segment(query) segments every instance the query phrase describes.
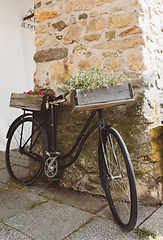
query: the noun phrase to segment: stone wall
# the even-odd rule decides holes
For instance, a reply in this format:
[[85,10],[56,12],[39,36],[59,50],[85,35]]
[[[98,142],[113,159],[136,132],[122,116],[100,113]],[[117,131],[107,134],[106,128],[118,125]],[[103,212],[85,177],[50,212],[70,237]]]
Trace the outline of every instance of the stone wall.
[[[58,94],[57,85],[61,84],[61,79],[65,80],[72,74],[76,72],[80,69],[86,69],[93,65],[100,66],[109,63],[113,70],[127,74],[131,78],[139,78],[133,82],[134,92],[137,97],[134,103],[130,104],[125,107],[115,107],[111,109],[105,109],[104,114],[111,124],[120,131],[128,147],[132,158],[137,180],[140,199],[154,199],[160,202],[161,194],[161,185],[158,180],[161,175],[159,170],[161,160],[155,157],[155,150],[152,146],[151,141],[152,141],[149,128],[154,127],[160,123],[160,117],[161,107],[160,103],[161,89],[163,84],[162,75],[163,70],[162,57],[162,9],[163,5],[161,1],[157,0],[145,1],[147,0],[128,0],[124,1],[118,0],[55,0],[51,1],[45,0],[35,0],[35,17],[38,24],[36,31],[35,44],[37,48],[34,58],[37,65],[34,80],[36,89],[45,88],[52,88]],[[88,191],[94,193],[101,193],[98,176],[97,141],[96,132],[85,145],[84,149],[76,163],[71,167],[62,173],[60,184],[66,187],[72,187],[77,190]],[[68,105],[59,108],[59,125],[58,148],[66,149],[70,147],[86,118],[90,112],[73,113]]]
[[144,44],[141,27],[139,25],[140,5],[133,0],[122,1],[118,0],[79,1],[72,1],[35,1],[35,17],[39,24],[36,33],[35,43],[37,48],[37,51],[34,57],[37,64],[35,83],[39,85],[45,84],[48,75],[50,79],[50,87],[56,88],[56,84],[59,84],[61,78],[67,79],[66,77],[79,69],[85,69],[93,65],[101,66],[102,65],[106,65],[106,62],[111,63],[111,67],[115,70],[122,71],[133,74],[141,72],[145,67],[143,62],[142,51]]

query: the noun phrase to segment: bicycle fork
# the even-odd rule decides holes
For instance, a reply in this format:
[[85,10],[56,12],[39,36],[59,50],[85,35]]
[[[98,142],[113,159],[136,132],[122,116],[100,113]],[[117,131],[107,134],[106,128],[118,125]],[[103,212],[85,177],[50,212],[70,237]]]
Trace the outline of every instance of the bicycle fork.
[[[105,155],[107,154],[105,153],[107,149],[105,149],[103,139],[102,132],[105,128],[105,124],[102,112],[102,109],[98,109],[100,121],[101,121],[101,126],[99,128],[99,132],[101,144],[104,160],[104,162],[106,169],[108,177],[108,179],[112,180],[116,178],[120,179],[124,177],[123,176],[117,159],[114,147],[111,136],[109,134],[108,138],[109,142],[113,155],[113,159],[118,167],[119,171],[119,175],[117,176],[113,176],[112,173],[111,174],[108,166],[108,162],[107,158],[108,158],[110,157]],[[111,159],[108,160],[111,161]]]
[[101,126],[99,128],[99,133],[101,145],[104,159],[104,163],[106,167],[107,173],[109,178],[111,178],[111,174],[110,174],[107,162],[105,151],[103,139],[102,132],[105,128],[105,123],[102,111],[102,109],[98,109],[99,117],[99,118],[101,122]]

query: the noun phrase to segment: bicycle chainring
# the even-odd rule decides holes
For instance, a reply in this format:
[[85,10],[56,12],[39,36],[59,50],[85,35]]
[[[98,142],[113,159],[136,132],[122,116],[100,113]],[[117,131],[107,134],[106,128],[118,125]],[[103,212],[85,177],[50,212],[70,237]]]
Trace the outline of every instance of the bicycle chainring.
[[58,171],[58,163],[56,159],[58,157],[50,157],[46,159],[44,167],[44,171],[47,177],[50,178],[54,178],[56,175]]

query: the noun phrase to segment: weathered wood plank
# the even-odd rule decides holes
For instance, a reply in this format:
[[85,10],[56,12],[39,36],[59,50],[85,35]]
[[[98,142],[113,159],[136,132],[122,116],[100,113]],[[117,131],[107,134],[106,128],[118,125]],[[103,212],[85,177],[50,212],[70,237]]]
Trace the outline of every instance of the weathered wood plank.
[[74,111],[75,110],[86,110],[102,108],[114,106],[123,105],[128,103],[134,101],[134,98],[131,84],[129,83],[123,83],[123,84],[112,86],[111,85],[108,89],[104,88],[100,88],[94,89],[91,93],[87,93],[85,97],[83,93],[80,89],[76,90],[76,99],[74,99],[75,105]]
[[125,105],[129,103],[134,101],[134,99],[127,99],[129,100],[124,100],[118,101],[108,102],[100,104],[84,105],[80,105],[82,106],[77,105],[74,107],[74,111],[80,111],[87,110],[98,109],[103,108],[116,106]]
[[20,108],[23,109],[35,111],[40,111],[42,109],[43,97],[42,95],[35,95],[20,93],[13,93],[11,94],[10,103],[10,107]]

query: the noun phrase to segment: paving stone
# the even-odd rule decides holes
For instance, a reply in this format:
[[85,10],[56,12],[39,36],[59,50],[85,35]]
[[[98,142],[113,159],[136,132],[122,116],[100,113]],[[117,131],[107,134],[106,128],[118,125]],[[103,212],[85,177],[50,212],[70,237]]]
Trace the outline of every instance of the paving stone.
[[[141,224],[144,220],[145,219],[153,213],[156,209],[156,207],[152,207],[148,206],[139,205],[139,208],[137,222],[136,227],[140,225],[138,224]],[[105,218],[112,219],[110,220],[115,221],[110,210],[109,206],[107,206],[107,207],[101,210],[98,214],[98,216]]]
[[[138,228],[142,228],[145,227],[155,233],[158,231],[162,233],[161,231],[162,229],[159,231],[160,227],[160,225],[162,226],[163,218],[163,210],[160,209],[158,212],[158,218],[157,215],[157,211],[153,217],[153,215],[149,218],[151,222],[148,224],[148,228],[146,224],[147,223],[145,223],[141,225],[140,224],[153,213],[156,209],[158,207],[155,207],[139,205],[138,217],[136,226],[134,227],[137,228],[140,225],[140,227]],[[103,218],[106,218],[112,220],[114,223],[115,221],[110,210],[109,206],[107,206],[107,207],[101,210],[97,215]],[[157,217],[158,221],[156,225],[155,222],[155,220]],[[149,227],[150,223],[153,227],[149,228],[150,226]],[[147,222],[148,223],[149,219]],[[154,216],[154,220],[153,218]],[[159,213],[160,212],[162,213]]]
[[4,151],[0,151],[0,160],[3,160],[4,162],[5,156],[5,152]]
[[27,236],[23,234],[18,231],[16,231],[16,230],[9,227],[1,223],[0,224],[0,239],[3,240],[30,240],[32,239]]
[[145,219],[149,217],[157,208],[158,207],[154,206],[156,207],[150,206],[139,205],[138,217],[137,226],[139,226],[144,220]]
[[114,218],[110,210],[110,207],[108,206],[106,207],[100,211],[99,211],[97,215],[103,218],[106,218],[111,220],[115,222]]
[[155,233],[156,234],[157,232],[162,235],[162,239],[163,237],[163,206],[161,206],[156,212],[141,225],[140,228],[144,228],[143,227]]
[[8,174],[7,169],[1,169],[0,172],[0,182],[5,183],[7,183],[10,179],[9,175]]
[[[46,182],[42,182],[39,178],[39,180],[35,182],[32,186],[28,186],[28,190],[29,188],[31,192],[38,195],[42,195],[46,190],[47,188],[48,190],[49,184]],[[53,193],[55,190],[56,189],[53,189]]]
[[7,185],[1,182],[0,183],[0,190],[5,188],[6,186]]
[[42,196],[36,195],[30,192],[26,192],[28,191],[24,189],[12,189],[8,190],[5,190],[0,192],[0,220],[5,219],[6,219],[22,212],[26,211],[28,207],[30,207],[32,203],[45,199]]
[[49,197],[57,201],[60,201],[64,203],[92,213],[94,213],[105,206],[108,205],[106,199],[102,197],[94,196],[93,196],[89,194],[78,192],[73,191],[73,190],[57,188],[53,189],[47,190],[44,192],[44,196]]
[[111,221],[109,221],[105,219],[101,219],[97,218],[96,220],[93,220],[84,227],[79,229],[78,231],[74,233],[70,236],[64,239],[67,240],[80,240],[78,239],[87,240],[127,240],[131,240],[138,239],[137,234],[136,235],[133,231],[128,233],[123,232],[116,224]]
[[6,168],[6,164],[5,161],[0,159],[0,170]]
[[80,225],[86,223],[92,215],[92,214],[86,212],[67,205],[55,202],[50,201],[45,203],[30,210],[15,216],[3,222],[12,227],[37,240],[42,240],[46,239],[51,240],[60,240],[62,239],[74,231],[79,228]]

